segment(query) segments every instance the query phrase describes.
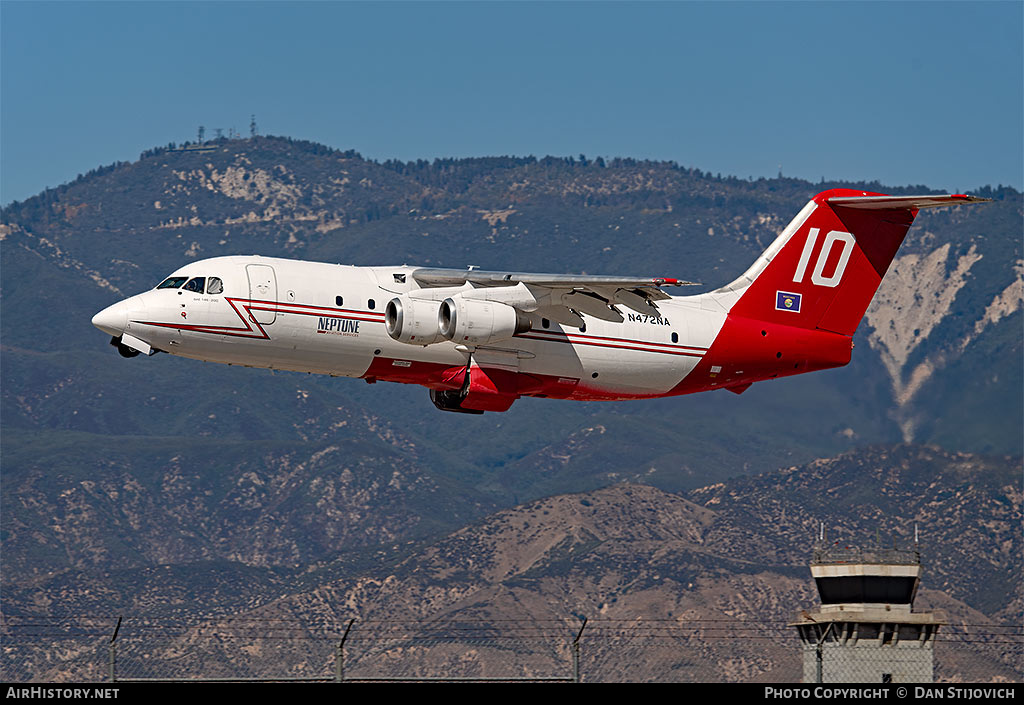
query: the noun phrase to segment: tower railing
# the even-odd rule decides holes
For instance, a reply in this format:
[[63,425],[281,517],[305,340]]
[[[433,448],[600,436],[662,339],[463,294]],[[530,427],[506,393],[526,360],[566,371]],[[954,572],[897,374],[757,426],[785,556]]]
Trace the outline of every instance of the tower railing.
[[920,565],[920,553],[915,549],[883,548],[867,548],[838,546],[817,547],[813,551],[812,564],[854,564],[858,563],[869,564],[913,565]]

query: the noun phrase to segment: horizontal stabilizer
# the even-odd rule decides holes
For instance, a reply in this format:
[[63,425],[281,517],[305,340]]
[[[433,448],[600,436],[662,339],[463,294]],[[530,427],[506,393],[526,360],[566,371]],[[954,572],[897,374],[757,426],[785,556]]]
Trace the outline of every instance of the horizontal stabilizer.
[[925,208],[951,206],[992,201],[990,199],[960,194],[941,194],[939,195],[904,196],[871,196],[849,197],[831,197],[827,199],[829,205],[850,208],[872,210],[917,210]]

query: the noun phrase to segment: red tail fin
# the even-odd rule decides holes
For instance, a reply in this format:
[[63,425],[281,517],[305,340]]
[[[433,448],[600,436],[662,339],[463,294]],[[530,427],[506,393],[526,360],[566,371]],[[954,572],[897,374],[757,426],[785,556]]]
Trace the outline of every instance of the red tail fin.
[[852,336],[920,208],[966,203],[987,200],[968,196],[952,195],[901,197],[843,189],[834,189],[816,195],[742,278],[713,294],[730,310],[730,314],[795,327],[826,330],[848,336]]

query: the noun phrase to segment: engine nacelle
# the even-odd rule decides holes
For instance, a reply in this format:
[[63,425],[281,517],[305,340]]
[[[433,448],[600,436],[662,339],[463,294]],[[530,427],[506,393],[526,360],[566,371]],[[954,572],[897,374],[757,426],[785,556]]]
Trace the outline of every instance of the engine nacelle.
[[389,300],[385,310],[385,324],[388,335],[396,341],[408,344],[425,346],[443,340],[439,327],[439,312],[440,302],[412,298],[406,295],[401,295]]
[[485,344],[510,338],[531,328],[531,322],[529,317],[512,307],[502,303],[467,299],[458,296],[447,298],[441,303],[438,315],[438,326],[443,337],[456,343]]

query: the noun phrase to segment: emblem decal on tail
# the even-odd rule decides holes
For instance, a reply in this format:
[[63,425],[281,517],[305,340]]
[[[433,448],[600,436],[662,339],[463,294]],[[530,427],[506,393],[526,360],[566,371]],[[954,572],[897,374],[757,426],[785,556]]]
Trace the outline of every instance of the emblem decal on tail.
[[776,310],[795,312],[799,313],[801,304],[801,294],[777,291],[777,297],[775,306]]

